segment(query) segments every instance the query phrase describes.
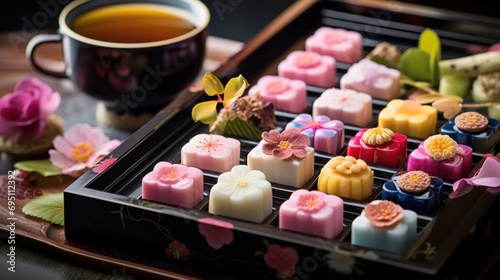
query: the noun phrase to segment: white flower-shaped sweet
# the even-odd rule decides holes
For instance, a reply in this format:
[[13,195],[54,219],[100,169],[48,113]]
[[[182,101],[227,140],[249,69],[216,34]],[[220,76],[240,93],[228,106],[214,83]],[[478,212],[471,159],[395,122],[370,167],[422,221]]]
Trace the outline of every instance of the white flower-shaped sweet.
[[230,172],[223,173],[219,176],[218,181],[212,188],[210,192],[209,207],[209,213],[230,217],[253,222],[262,222],[272,211],[272,190],[270,182],[266,180],[266,176],[263,172],[256,170],[251,170],[247,165],[237,165],[232,168]]

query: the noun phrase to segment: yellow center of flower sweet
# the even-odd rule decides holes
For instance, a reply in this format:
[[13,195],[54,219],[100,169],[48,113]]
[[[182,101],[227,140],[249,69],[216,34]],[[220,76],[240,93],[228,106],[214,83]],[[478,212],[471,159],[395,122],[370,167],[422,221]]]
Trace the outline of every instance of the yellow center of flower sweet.
[[291,145],[291,143],[287,141],[281,140],[283,141],[279,141],[281,142],[277,145],[279,149],[283,150],[287,150]]
[[283,82],[279,81],[274,81],[267,86],[267,90],[271,93],[279,93],[283,91],[287,88],[285,84]]
[[399,108],[399,112],[404,113],[414,114],[418,113],[422,111],[422,105],[416,101],[412,100],[404,100],[401,104]]
[[472,122],[472,123],[477,121],[479,120],[479,116],[475,114],[468,114],[466,117],[466,118],[468,122]]
[[363,142],[370,145],[379,145],[392,141],[393,131],[387,128],[376,127],[378,128],[373,128],[369,129],[363,134],[362,139]]
[[457,142],[447,135],[434,135],[424,140],[424,149],[427,154],[431,157],[438,161],[448,159],[454,157],[458,150],[458,146]]
[[331,168],[336,170],[338,172],[347,175],[360,172],[367,169],[368,167],[365,161],[361,160],[362,159],[357,159],[351,156],[341,157],[343,156],[339,156],[334,159],[331,164]]
[[71,151],[71,153],[76,161],[79,162],[86,162],[90,156],[91,156],[93,151],[92,146],[90,143],[86,142],[78,142]]
[[239,187],[246,187],[248,185],[248,181],[245,179],[241,178],[237,180],[236,185]]

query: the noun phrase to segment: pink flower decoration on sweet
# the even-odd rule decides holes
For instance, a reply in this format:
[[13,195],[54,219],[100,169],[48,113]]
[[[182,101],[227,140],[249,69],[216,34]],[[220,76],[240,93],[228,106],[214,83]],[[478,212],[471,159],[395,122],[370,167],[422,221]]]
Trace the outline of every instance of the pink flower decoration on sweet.
[[363,53],[362,38],[361,34],[359,32],[343,30],[345,29],[326,27],[320,27],[315,33],[306,40],[306,50],[313,51],[325,55],[333,56],[337,61],[345,63],[353,63],[361,59]]
[[336,81],[336,62],[334,58],[330,56],[321,55],[317,53],[308,51],[302,51],[298,50],[290,53],[283,61],[278,64],[278,75],[285,78],[301,80],[310,85],[327,88],[333,86]]
[[122,143],[117,140],[110,140],[99,127],[92,128],[87,124],[76,124],[65,132],[63,136],[57,136],[53,142],[55,149],[49,150],[50,160],[53,165],[61,169],[63,173],[74,177],[78,177],[88,169],[93,167],[100,159],[108,154]]
[[99,174],[103,172],[117,160],[117,158],[109,158],[104,160],[99,163],[96,164],[92,169],[92,171]]
[[255,86],[251,87],[248,92],[249,95],[253,95],[258,93],[261,95],[264,102],[272,102],[276,109],[296,113],[300,113],[306,110],[308,105],[307,102],[307,97],[306,84],[304,81],[295,79],[289,79],[284,77],[269,75],[267,75],[260,78]]
[[266,254],[264,256],[264,260],[267,266],[271,268],[276,269],[278,273],[284,276],[289,276],[293,275],[295,271],[295,267],[298,263],[299,259],[298,255],[295,249],[290,247],[284,247],[274,244],[268,246]]
[[186,246],[182,243],[177,240],[172,241],[174,242],[169,243],[167,249],[166,247],[165,252],[168,256],[173,258],[177,260],[187,260],[189,256],[190,253]]
[[268,132],[263,132],[262,137],[267,143],[263,143],[262,150],[264,154],[271,155],[279,159],[285,159],[289,158],[293,155],[299,158],[303,158],[307,156],[306,148],[310,145],[309,137],[304,134],[302,134],[300,129],[296,128],[285,129],[282,133],[276,130],[272,130]]
[[16,85],[13,92],[7,94],[0,99],[0,136],[16,139],[20,137],[26,137],[34,140],[40,138],[44,131],[47,117],[56,111],[60,103],[60,94],[54,91],[46,84],[35,77],[29,77],[19,81]]
[[233,233],[233,229],[234,227],[231,223],[211,218],[203,218],[198,221],[199,222],[198,226],[200,234],[202,234],[206,239],[209,246],[216,250],[220,249],[224,245],[228,245],[232,243],[234,238]]

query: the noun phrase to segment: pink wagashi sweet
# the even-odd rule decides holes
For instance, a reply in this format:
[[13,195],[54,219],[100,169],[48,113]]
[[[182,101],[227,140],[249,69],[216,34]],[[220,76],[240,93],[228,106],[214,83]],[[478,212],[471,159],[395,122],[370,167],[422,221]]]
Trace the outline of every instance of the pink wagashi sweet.
[[360,61],[352,65],[344,75],[340,78],[340,88],[345,89],[350,89],[369,94],[374,98],[385,100],[391,100],[400,96],[400,79],[401,75],[400,71],[385,66],[368,59],[361,59]]
[[333,57],[321,55],[317,53],[298,50],[290,53],[288,55],[285,59],[278,64],[278,76],[285,77],[291,79],[303,80],[306,84],[314,86],[328,88],[334,86],[336,81],[336,62]]
[[339,62],[351,64],[360,60],[363,54],[362,36],[359,32],[342,29],[323,26],[317,29],[314,34],[306,39],[305,46],[306,50],[316,52],[320,54],[332,56]]
[[480,169],[470,178],[463,178],[457,181],[453,185],[453,192],[450,193],[449,198],[457,198],[471,191],[474,186],[482,186],[491,188],[495,188],[494,191],[496,192],[500,191],[500,173],[498,172],[500,169],[500,159],[490,154],[486,154],[484,160]]
[[230,171],[232,167],[239,164],[240,156],[240,142],[235,139],[215,134],[198,134],[182,147],[181,152],[181,163],[187,166],[196,167],[205,170],[220,172],[225,172]]
[[200,169],[162,161],[157,163],[152,171],[142,178],[142,198],[144,199],[172,205],[190,208],[194,208],[203,198],[203,187],[204,183],[203,174]]
[[320,115],[325,115],[332,119],[338,120],[346,124],[348,124],[365,127],[372,121],[372,97],[365,93],[347,89],[330,88],[324,91],[313,103],[313,117],[316,117]]
[[300,189],[293,192],[289,199],[282,203],[279,210],[279,228],[281,229],[294,231],[322,237],[330,239],[334,238],[342,232],[343,228],[343,201],[340,197],[333,195],[329,195],[319,191],[309,191],[304,189]]
[[249,89],[248,94],[251,95],[258,93],[262,96],[262,100],[264,103],[269,102],[273,103],[275,109],[295,113],[303,113],[307,108],[307,99],[306,84],[303,80],[289,79],[288,78],[270,75],[267,75],[260,78],[254,86]]
[[331,154],[337,154],[344,146],[344,124],[338,120],[331,120],[328,116],[319,115],[314,118],[309,114],[302,113],[297,116],[297,117],[286,125],[285,129],[294,127],[300,129],[302,133],[308,136],[315,151],[319,151]]

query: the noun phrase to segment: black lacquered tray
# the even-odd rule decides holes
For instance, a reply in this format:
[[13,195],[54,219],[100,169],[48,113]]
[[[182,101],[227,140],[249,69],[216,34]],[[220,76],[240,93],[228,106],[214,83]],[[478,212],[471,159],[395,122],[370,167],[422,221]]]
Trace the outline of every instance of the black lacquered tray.
[[[448,198],[454,182],[445,179],[445,203],[429,215],[418,215],[418,238],[401,256],[354,246],[350,242],[352,221],[361,213],[365,204],[380,197],[382,185],[396,173],[406,169],[406,164],[394,169],[371,165],[375,175],[373,194],[366,201],[344,200],[344,230],[336,239],[326,239],[280,230],[278,226],[278,208],[296,188],[273,183],[273,214],[260,225],[223,217],[216,217],[208,213],[208,196],[219,175],[214,172],[205,171],[205,199],[194,209],[185,209],[141,200],[141,179],[160,161],[180,163],[180,148],[197,134],[209,132],[207,125],[192,122],[191,111],[193,105],[206,99],[205,93],[184,91],[177,99],[108,156],[117,159],[107,170],[99,174],[88,171],[65,191],[65,238],[130,249],[136,253],[147,255],[151,265],[162,268],[165,261],[181,265],[187,275],[206,278],[210,276],[236,278],[255,276],[270,278],[279,277],[279,269],[264,261],[264,255],[270,252],[271,244],[297,252],[298,259],[292,261],[294,269],[292,276],[301,279],[331,278],[335,276],[372,277],[379,272],[401,275],[424,275],[438,278],[460,273],[460,268],[452,272],[445,271],[447,262],[454,259],[464,241],[470,237],[471,229],[481,225],[482,218],[493,210],[499,195],[483,187],[476,187],[466,195],[453,199]],[[299,1],[249,42],[244,49],[214,73],[224,82],[242,73],[252,85],[263,75],[277,74],[277,64],[293,50],[304,50],[304,40],[322,25],[362,32],[365,53],[371,51],[379,42],[388,41],[403,50],[417,45],[419,35],[424,28],[433,28],[441,38],[443,59],[468,55],[471,49],[484,49],[500,40],[500,22],[471,17],[467,18],[469,25],[464,25],[463,15],[444,14],[437,11],[403,4],[360,1]],[[225,245],[216,249],[208,245],[205,237],[200,234],[199,219],[216,218],[231,224],[232,239]],[[301,188],[315,190],[318,171],[333,155],[315,152],[315,176]],[[238,139],[242,143],[240,164],[246,164],[246,155],[258,142],[246,139]],[[326,89],[308,86],[308,109],[310,114],[313,101]],[[297,115],[277,110],[278,127],[282,128]],[[175,258],[166,253],[165,248],[178,241],[185,246]],[[376,126],[377,114],[388,102],[374,99],[373,104],[373,120],[370,126]],[[346,144],[362,127],[345,125]],[[351,65],[337,62],[337,85],[340,78]],[[473,163],[476,170],[481,164],[485,154],[473,153]],[[421,139],[409,139],[408,154],[419,145]],[[499,153],[497,144],[490,154]],[[446,120],[441,118],[438,123],[440,127]],[[338,155],[345,155],[345,146]],[[287,264],[285,256],[281,262]]]

